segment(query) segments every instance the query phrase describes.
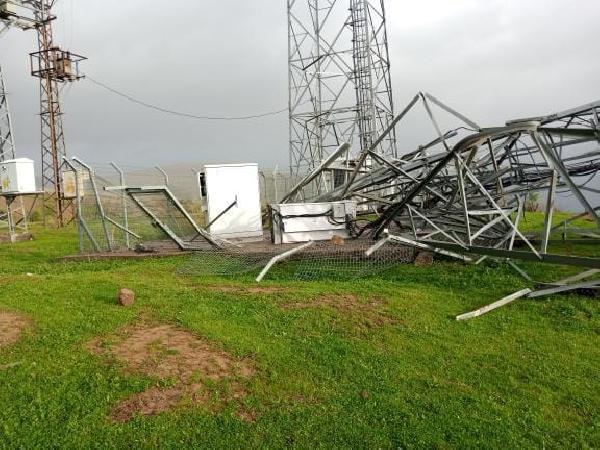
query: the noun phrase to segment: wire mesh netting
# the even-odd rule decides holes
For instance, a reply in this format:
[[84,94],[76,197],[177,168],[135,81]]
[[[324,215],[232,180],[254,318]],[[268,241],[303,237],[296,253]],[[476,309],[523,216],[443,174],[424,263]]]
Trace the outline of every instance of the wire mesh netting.
[[[313,280],[320,279],[341,280],[358,279],[381,274],[397,265],[413,262],[417,252],[412,248],[390,242],[369,257],[365,254],[373,244],[372,240],[361,239],[357,240],[316,242],[276,264],[267,277],[281,277],[302,280]],[[179,270],[181,274],[200,278],[223,277],[257,277],[263,268],[274,258],[298,247],[303,244],[274,245],[266,241],[258,243],[249,243],[242,246],[228,246],[222,249],[209,249],[195,252]]]
[[154,241],[160,241],[168,239],[165,233],[153,224],[146,213],[123,191],[115,191],[105,190],[105,187],[115,186],[119,185],[115,181],[96,175],[92,176],[85,172],[80,173],[82,192],[80,198],[80,219],[81,250],[86,253],[95,252],[122,251],[132,248],[143,242]]

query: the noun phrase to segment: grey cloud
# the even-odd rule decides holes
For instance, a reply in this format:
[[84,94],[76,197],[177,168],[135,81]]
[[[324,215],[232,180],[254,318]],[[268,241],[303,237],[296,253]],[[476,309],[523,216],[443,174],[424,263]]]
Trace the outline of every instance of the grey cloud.
[[[280,109],[287,104],[287,31],[285,2],[272,0],[240,0],[156,2],[58,0],[57,42],[89,57],[84,70],[96,79],[151,103],[195,114],[212,115],[241,115]],[[597,81],[600,65],[596,47],[597,19],[600,15],[600,3],[580,0],[478,1],[427,1],[437,20],[424,20],[421,26],[412,26],[405,2],[388,0],[390,45],[396,106],[401,107],[417,90],[427,90],[487,126],[502,123],[505,119],[544,113],[600,98],[600,87]],[[287,165],[288,155],[286,115],[246,122],[204,122],[169,116],[145,109],[106,92],[86,80],[67,88],[65,126],[69,151],[95,163],[116,160],[125,164],[151,166],[155,164],[254,161],[266,166]],[[14,30],[0,38],[0,62],[5,67],[20,154],[37,158],[39,151],[38,98],[36,81],[28,76],[27,55],[35,46],[33,33]],[[415,118],[412,139],[431,135],[430,125],[421,125]],[[70,23],[72,7],[74,21]]]

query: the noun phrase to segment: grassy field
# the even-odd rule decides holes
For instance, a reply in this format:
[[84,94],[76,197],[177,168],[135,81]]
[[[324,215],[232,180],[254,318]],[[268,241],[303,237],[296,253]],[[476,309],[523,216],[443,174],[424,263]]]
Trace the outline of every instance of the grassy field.
[[[438,262],[432,267],[400,266],[376,278],[345,282],[297,282],[287,277],[285,269],[276,270],[260,290],[249,280],[199,280],[176,274],[187,257],[127,262],[62,263],[57,258],[78,251],[74,232],[37,232],[37,241],[0,247],[0,311],[21,313],[31,321],[18,343],[0,350],[0,447],[203,447],[343,447],[452,448],[479,447],[596,448],[600,446],[600,320],[598,300],[574,295],[520,301],[473,321],[457,323],[454,317],[529,285],[509,268],[496,262],[475,267],[452,262]],[[121,400],[166,382],[127,369],[89,350],[91,339],[108,336],[142,321],[176,325],[235,358],[251,361],[256,371],[245,383],[244,397],[216,409],[201,404],[181,405],[156,417],[137,416],[127,422],[111,420],[111,412]],[[576,273],[578,269],[522,264],[538,280],[548,281]],[[137,303],[129,309],[116,305],[115,296],[121,286],[135,290]],[[600,248],[562,245],[554,250],[600,256]],[[252,412],[250,421],[237,414],[240,408]]]

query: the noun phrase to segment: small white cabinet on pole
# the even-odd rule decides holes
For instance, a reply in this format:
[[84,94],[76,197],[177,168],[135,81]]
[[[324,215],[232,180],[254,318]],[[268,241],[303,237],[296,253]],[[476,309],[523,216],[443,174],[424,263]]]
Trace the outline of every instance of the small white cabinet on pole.
[[36,191],[36,186],[34,164],[34,160],[24,158],[9,160],[0,163],[0,192],[7,194],[21,194],[32,193]]

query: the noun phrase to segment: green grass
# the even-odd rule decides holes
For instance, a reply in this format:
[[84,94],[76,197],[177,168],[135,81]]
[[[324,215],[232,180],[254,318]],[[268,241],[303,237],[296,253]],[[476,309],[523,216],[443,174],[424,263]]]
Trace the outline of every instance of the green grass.
[[[525,232],[538,232],[542,230],[544,225],[544,214],[539,212],[526,212],[520,224],[520,231]],[[568,224],[568,228],[573,228],[583,230],[595,231],[598,229],[595,221],[585,217],[574,220]],[[558,211],[553,214],[552,227],[556,227],[563,224],[565,220],[571,219],[576,214]],[[553,238],[560,238],[562,230],[558,231],[553,236]],[[573,233],[568,233],[569,237]]]
[[[284,267],[273,271],[265,285],[287,288],[284,292],[247,294],[211,292],[198,286],[232,281],[190,279],[176,273],[186,257],[158,260],[85,263],[58,263],[57,257],[78,251],[74,232],[38,232],[36,241],[0,247],[0,309],[20,312],[32,319],[32,327],[18,344],[0,352],[0,447],[208,447],[361,447],[446,448],[483,447],[592,448],[600,446],[600,321],[598,300],[573,295],[520,301],[473,321],[456,323],[454,316],[496,300],[528,285],[508,267],[494,263],[477,267],[442,261],[429,268],[401,266],[380,277],[348,282],[292,282]],[[253,358],[258,373],[251,382],[245,404],[259,414],[255,423],[240,422],[229,408],[215,415],[202,408],[181,409],[150,418],[141,416],[124,425],[111,422],[106,415],[120,400],[155,383],[141,376],[131,376],[86,351],[85,343],[97,335],[107,335],[148,315],[158,320],[183,326],[237,356]],[[327,309],[281,309],[281,302],[307,302],[330,294],[352,294],[362,298],[378,296],[394,322],[375,327],[358,314]],[[536,279],[548,281],[576,273],[577,269],[522,264]],[[119,287],[129,287],[137,292],[138,301],[132,309],[116,307],[114,297]],[[599,247],[581,248],[566,244],[555,251],[600,256]],[[252,285],[250,279],[234,282],[243,287]]]

